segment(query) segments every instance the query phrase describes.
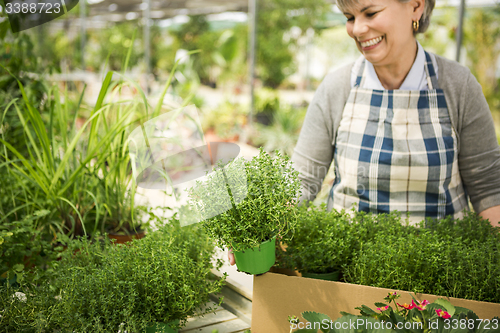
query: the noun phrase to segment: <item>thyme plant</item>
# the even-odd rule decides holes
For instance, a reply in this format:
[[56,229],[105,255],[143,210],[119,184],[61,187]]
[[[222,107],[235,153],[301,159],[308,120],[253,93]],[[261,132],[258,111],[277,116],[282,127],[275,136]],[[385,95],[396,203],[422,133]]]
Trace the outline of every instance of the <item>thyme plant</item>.
[[262,243],[275,237],[282,239],[290,235],[296,223],[297,219],[293,208],[297,203],[300,196],[300,182],[298,178],[298,172],[293,169],[291,159],[276,149],[274,157],[267,153],[261,148],[259,154],[249,161],[237,159],[223,167],[219,163],[219,169],[208,176],[206,181],[197,183],[189,192],[190,204],[196,206],[201,213],[201,218],[205,218],[203,225],[210,235],[215,238],[220,247],[226,246],[238,251],[255,247]]
[[293,238],[287,242],[287,246],[286,251],[281,253],[280,264],[283,268],[296,269],[303,273],[328,273],[339,270],[350,262],[353,254],[353,247],[356,240],[353,226],[350,222],[350,218],[348,214],[343,211],[339,212],[334,210],[330,211],[326,211],[326,204],[320,206],[306,205],[299,206],[297,210],[298,221]]

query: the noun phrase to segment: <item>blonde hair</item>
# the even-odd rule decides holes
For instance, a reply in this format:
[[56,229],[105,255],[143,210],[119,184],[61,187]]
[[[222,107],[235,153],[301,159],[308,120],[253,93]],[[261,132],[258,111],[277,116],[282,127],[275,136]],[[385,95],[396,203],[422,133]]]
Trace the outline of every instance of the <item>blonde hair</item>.
[[[430,18],[435,5],[435,0],[425,0],[424,11],[419,21],[419,27],[418,31],[414,32],[414,35],[418,33],[424,33],[427,29],[430,23]],[[359,4],[359,0],[336,0],[337,5],[341,10],[348,8],[352,6],[354,2]],[[393,0],[398,1],[402,3],[406,3],[411,0]]]

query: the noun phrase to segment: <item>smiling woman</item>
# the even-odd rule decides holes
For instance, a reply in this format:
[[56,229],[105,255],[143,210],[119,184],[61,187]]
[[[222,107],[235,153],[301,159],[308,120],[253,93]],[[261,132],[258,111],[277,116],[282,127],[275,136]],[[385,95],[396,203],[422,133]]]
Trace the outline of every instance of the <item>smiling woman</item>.
[[361,54],[357,60],[328,75],[318,89],[309,107],[292,160],[299,173],[303,188],[301,200],[314,200],[318,203],[327,201],[329,209],[349,209],[354,206],[360,211],[386,213],[396,210],[409,215],[411,224],[428,217],[441,219],[449,215],[459,219],[469,207],[469,199],[475,211],[496,226],[500,220],[500,149],[496,137],[491,113],[478,82],[468,69],[455,62],[425,51],[414,36],[427,30],[435,0],[337,0],[338,6],[347,18],[346,28],[349,36],[353,38]]

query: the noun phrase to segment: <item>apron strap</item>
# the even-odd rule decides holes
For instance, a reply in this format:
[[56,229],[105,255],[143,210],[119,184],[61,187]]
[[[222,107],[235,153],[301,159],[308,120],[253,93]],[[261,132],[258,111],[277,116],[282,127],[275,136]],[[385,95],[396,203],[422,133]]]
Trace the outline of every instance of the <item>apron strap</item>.
[[364,60],[362,61],[356,78],[354,87],[361,87],[364,82],[364,78],[363,73],[364,73],[365,63],[366,59],[362,59]]
[[424,66],[427,76],[427,80],[429,88],[429,90],[438,89],[439,89],[438,81],[436,75],[436,74],[430,55],[425,51],[424,50],[426,59],[425,66]]

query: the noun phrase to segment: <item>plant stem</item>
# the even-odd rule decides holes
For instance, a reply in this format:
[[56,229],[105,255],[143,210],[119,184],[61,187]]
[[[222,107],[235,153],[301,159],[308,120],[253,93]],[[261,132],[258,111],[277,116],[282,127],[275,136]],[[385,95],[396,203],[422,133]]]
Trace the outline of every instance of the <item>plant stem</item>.
[[227,190],[231,200],[231,204],[234,212],[239,221],[241,222],[241,218],[235,204],[233,195],[228,183],[226,174],[225,173],[224,169],[222,166],[221,170],[223,174]]

